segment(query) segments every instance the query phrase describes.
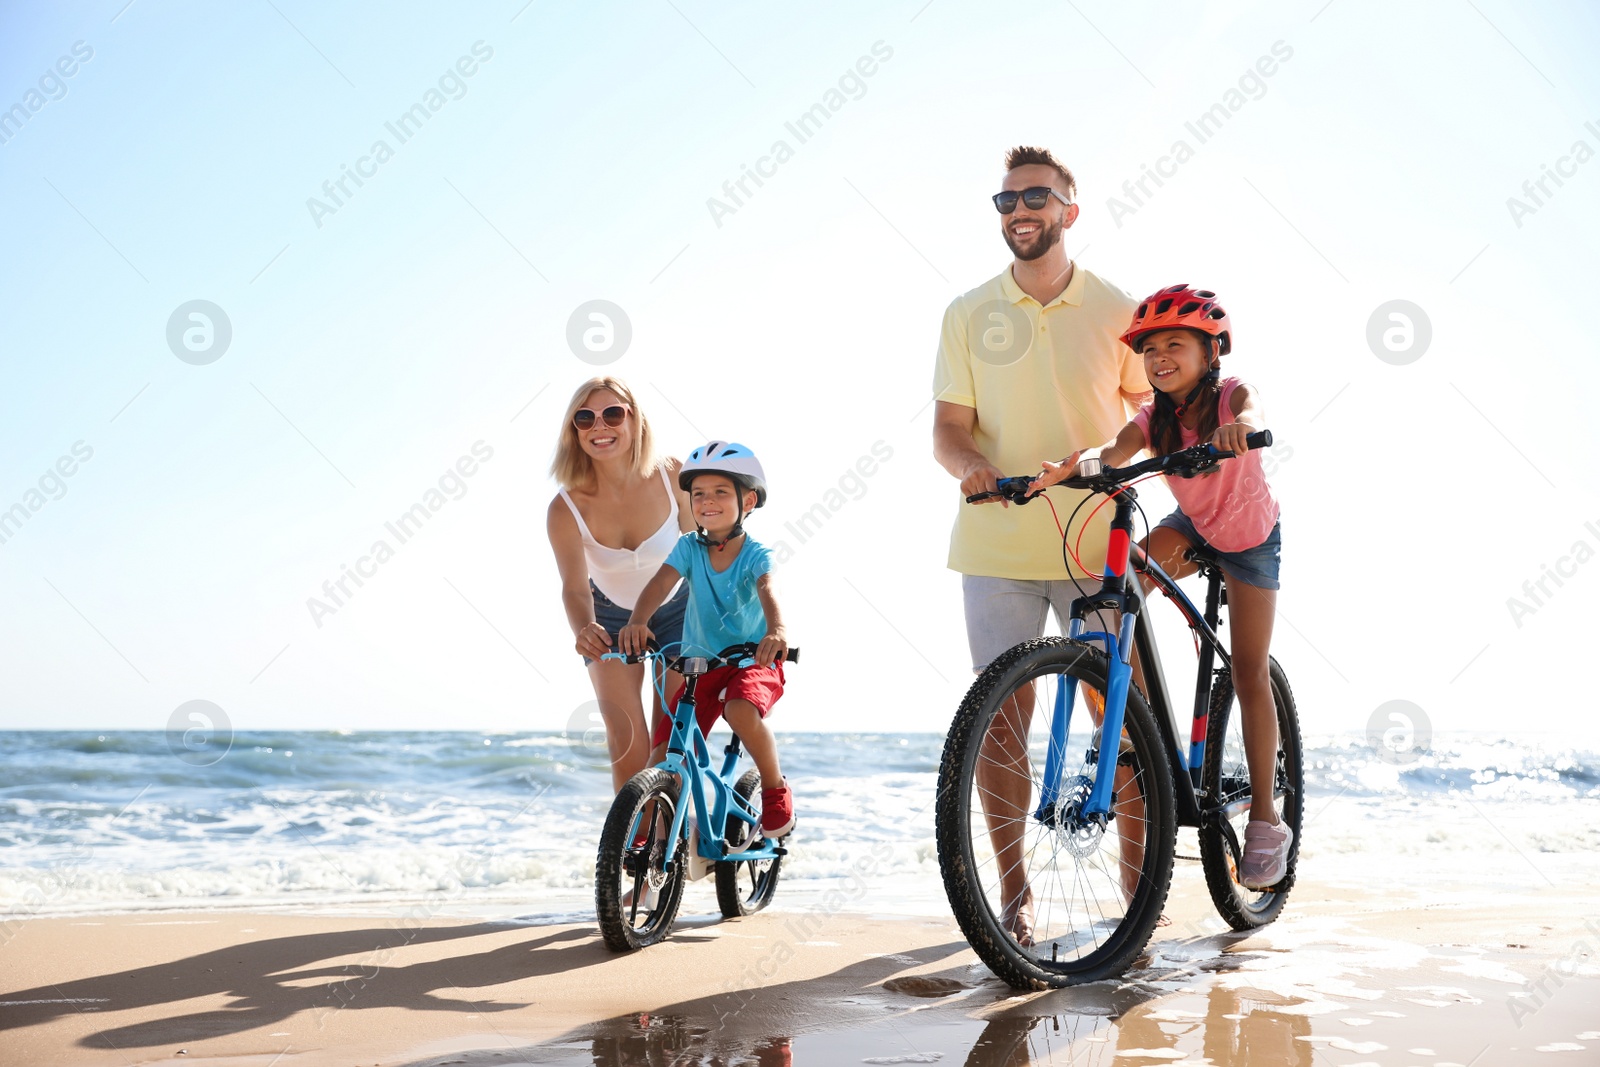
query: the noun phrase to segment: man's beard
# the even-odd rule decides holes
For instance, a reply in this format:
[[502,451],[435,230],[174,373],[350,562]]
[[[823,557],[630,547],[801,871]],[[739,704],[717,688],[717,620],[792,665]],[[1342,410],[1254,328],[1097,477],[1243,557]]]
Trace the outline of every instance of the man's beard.
[[1031,261],[1042,257],[1054,247],[1061,239],[1063,226],[1058,222],[1042,221],[1042,228],[1036,233],[1028,246],[1019,246],[1009,227],[1003,230],[1004,239],[1016,258],[1022,261]]

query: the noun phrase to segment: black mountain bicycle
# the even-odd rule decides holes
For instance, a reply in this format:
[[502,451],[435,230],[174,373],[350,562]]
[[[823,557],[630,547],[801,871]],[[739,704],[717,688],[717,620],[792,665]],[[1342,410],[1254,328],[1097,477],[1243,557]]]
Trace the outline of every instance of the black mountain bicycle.
[[[1208,585],[1202,612],[1132,539],[1136,492],[1128,483],[1144,475],[1194,476],[1233,456],[1208,444],[1063,483],[1113,497],[1115,508],[1105,568],[1099,587],[1074,600],[1067,638],[1048,637],[1019,644],[996,659],[972,684],[948,733],[939,775],[936,828],[940,866],[951,907],[970,944],[995,974],[1016,988],[1041,989],[1099,980],[1123,973],[1150,940],[1169,893],[1177,826],[1197,826],[1205,879],[1219,913],[1236,931],[1262,926],[1277,917],[1294,882],[1304,803],[1300,730],[1293,697],[1282,668],[1272,659],[1269,672],[1279,728],[1273,793],[1294,838],[1286,874],[1278,884],[1261,891],[1238,882],[1251,789],[1227,646],[1217,634],[1226,597],[1217,557],[1203,550],[1191,553]],[[1197,640],[1198,662],[1188,747],[1183,746],[1138,577],[1176,603]],[[1119,632],[1089,631],[1084,617],[1103,608],[1121,612]],[[1029,477],[1001,479],[999,494],[1020,505],[1030,502]],[[1132,684],[1132,652],[1136,648],[1147,688]],[[1032,930],[1015,937],[1024,908],[1032,908]],[[1269,430],[1248,437],[1251,449],[1271,444]],[[1081,696],[1089,714],[1073,714]]]

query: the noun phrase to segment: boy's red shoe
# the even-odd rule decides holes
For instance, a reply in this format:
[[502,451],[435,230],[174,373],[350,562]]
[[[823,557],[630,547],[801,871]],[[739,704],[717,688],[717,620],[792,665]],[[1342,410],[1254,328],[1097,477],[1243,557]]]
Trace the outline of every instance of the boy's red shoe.
[[786,781],[782,787],[762,790],[762,804],[761,827],[763,835],[769,838],[782,838],[792,831],[796,823],[793,807],[793,794]]

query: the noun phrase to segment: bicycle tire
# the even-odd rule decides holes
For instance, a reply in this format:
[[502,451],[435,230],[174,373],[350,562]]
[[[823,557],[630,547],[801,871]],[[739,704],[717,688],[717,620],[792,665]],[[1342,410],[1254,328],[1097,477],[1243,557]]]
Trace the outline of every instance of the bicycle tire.
[[[1171,765],[1143,695],[1130,684],[1124,726],[1126,777],[1119,771],[1118,807],[1125,806],[1136,783],[1145,806],[1142,819],[1123,809],[1106,828],[1053,829],[1027,813],[1019,820],[998,813],[996,822],[1021,821],[1020,854],[1027,890],[1033,894],[1033,945],[1024,946],[1006,930],[1005,896],[978,781],[980,760],[996,768],[985,791],[1021,784],[1014,765],[1008,769],[982,753],[996,719],[1011,697],[1025,695],[1034,703],[1026,737],[1028,803],[1012,809],[1026,812],[1037,803],[1051,713],[1046,703],[1060,685],[1086,686],[1104,696],[1109,662],[1105,654],[1087,643],[1051,636],[1017,645],[996,659],[972,684],[948,733],[940,768],[936,810],[936,835],[940,867],[951,908],[970,945],[996,975],[1017,989],[1038,990],[1095,981],[1122,974],[1149,942],[1169,891],[1175,850],[1176,820]],[[1078,696],[1062,769],[1063,810],[1086,795],[1093,776],[1093,718]],[[1119,855],[1127,827],[1139,832],[1139,862],[1131,899],[1126,894]],[[1004,749],[1008,728],[1003,722],[990,745]]]
[[[733,862],[719,861],[715,866],[715,881],[718,903],[723,918],[735,918],[752,914],[765,908],[772,898],[778,883],[782,860],[780,856],[770,860]],[[731,815],[726,820],[724,847],[728,853],[743,851],[760,840],[760,776],[758,770],[750,769],[743,774],[735,785],[735,793],[749,803],[758,820],[753,826]]]
[[[667,938],[681,900],[685,878],[686,840],[681,840],[671,865],[663,867],[667,835],[678,805],[679,785],[677,776],[656,768],[648,768],[631,777],[617,794],[602,830],[595,871],[597,919],[606,945],[616,952],[634,951]],[[647,888],[655,890],[654,907],[649,906]],[[631,889],[633,902],[623,903]]]
[[1280,817],[1294,834],[1285,877],[1275,886],[1265,890],[1251,890],[1237,883],[1237,875],[1251,791],[1231,671],[1219,670],[1212,691],[1205,754],[1202,763],[1201,799],[1203,808],[1213,810],[1226,805],[1245,809],[1230,817],[1220,813],[1201,826],[1198,836],[1202,863],[1209,892],[1220,915],[1235,930],[1243,931],[1262,927],[1277,918],[1294,883],[1304,812],[1304,790],[1302,743],[1296,707],[1286,675],[1276,660],[1269,657],[1269,672],[1277,715],[1279,739],[1275,791],[1281,805]]

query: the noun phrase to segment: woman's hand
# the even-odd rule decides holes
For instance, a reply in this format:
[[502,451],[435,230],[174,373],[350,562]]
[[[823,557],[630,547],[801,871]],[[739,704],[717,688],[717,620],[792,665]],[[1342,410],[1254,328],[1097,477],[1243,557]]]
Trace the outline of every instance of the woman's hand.
[[758,646],[755,657],[757,664],[763,667],[770,667],[775,662],[782,660],[789,648],[784,628],[781,625],[770,628]]
[[596,660],[611,649],[611,637],[598,622],[590,621],[579,630],[576,636],[575,648],[580,655],[591,660]]
[[1030,490],[1036,493],[1048,487],[1059,483],[1074,475],[1084,450],[1078,450],[1058,464],[1047,461],[1042,462],[1043,473],[1030,482]]
[[631,655],[635,655],[645,652],[649,641],[654,638],[654,634],[645,623],[631,621],[620,630],[618,637],[618,644],[622,652]]

